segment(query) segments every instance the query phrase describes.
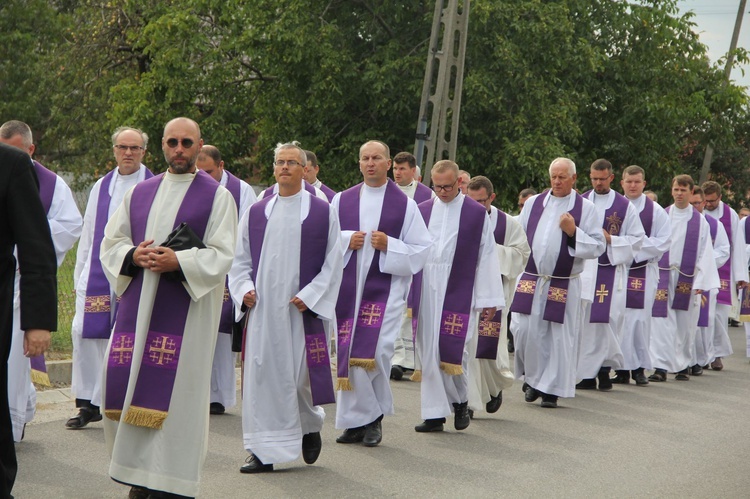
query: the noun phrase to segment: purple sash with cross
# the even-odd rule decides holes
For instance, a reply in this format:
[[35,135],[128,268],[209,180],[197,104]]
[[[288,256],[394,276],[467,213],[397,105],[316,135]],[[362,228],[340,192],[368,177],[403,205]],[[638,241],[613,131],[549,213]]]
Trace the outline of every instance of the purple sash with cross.
[[[731,211],[728,205],[722,202],[723,208],[723,212],[722,216],[718,221],[724,226],[730,245],[730,256],[727,260],[718,270],[720,281],[720,286],[717,297],[717,304],[732,305],[731,280],[732,258],[734,253],[732,227],[732,222]],[[706,218],[712,218],[708,214]]]
[[[228,276],[225,279],[224,293],[222,301],[222,308],[220,317],[219,328],[220,333],[232,334],[234,319],[233,315],[234,310],[228,287]],[[226,189],[230,192],[236,204],[238,215],[242,215],[239,211],[241,206],[240,202],[241,198],[241,181],[235,176],[225,170],[227,177]]]
[[[575,259],[568,251],[568,235],[562,231],[558,259],[551,278],[546,299],[543,320],[564,324],[565,311],[568,291],[569,279]],[[551,192],[545,195],[537,196],[531,211],[527,228],[527,237],[529,245],[532,249],[525,271],[519,281],[511,308],[512,312],[528,315],[531,314],[534,295],[539,279],[533,253],[533,241],[538,223],[545,208],[544,203],[546,196],[551,196]],[[574,219],[577,228],[582,215],[583,198],[573,191],[575,199],[573,208],[569,212]]]
[[[260,199],[264,199],[278,193],[278,187],[275,183],[262,192]],[[304,180],[303,181],[303,188],[313,196],[317,196],[317,193],[315,189],[311,184]]]
[[[308,309],[302,315],[305,336],[306,358],[311,390],[313,405],[321,405],[335,402],[329,355],[323,321]],[[310,194],[310,212],[301,225],[300,272],[299,290],[303,289],[320,273],[325,261],[328,239],[329,217],[329,204]],[[268,220],[265,213],[266,207],[274,196],[270,196],[251,206],[248,226],[251,256],[253,261],[252,276],[253,282],[257,282],[257,269],[261,258],[263,241]],[[293,313],[297,313],[296,307],[290,304]]]
[[[344,271],[336,308],[337,322],[337,389],[347,390],[351,389],[348,377],[349,365],[358,366],[370,370],[375,369],[375,352],[391,286],[391,275],[382,273],[379,268],[380,251],[375,250],[364,284],[359,310],[355,311],[357,283],[358,251],[353,251]],[[393,181],[387,180],[378,230],[394,238],[399,238],[403,226],[408,198]],[[360,226],[360,197],[363,184],[361,183],[340,193],[339,206],[339,216],[342,230],[358,231]]]
[[[462,360],[465,343],[472,311],[471,307],[484,222],[487,215],[484,206],[465,195],[461,208],[455,252],[446,288],[439,328],[439,344],[440,368],[449,375],[463,375]],[[429,200],[418,206],[428,229],[434,202]]]
[[[502,321],[505,310],[498,310],[490,321],[479,320],[477,348],[475,358],[496,360],[497,356],[497,350],[499,345],[502,328]],[[496,210],[497,218],[493,233],[496,244],[500,245],[504,245],[507,231],[507,214],[500,210]]]
[[[116,170],[114,169],[104,176],[99,191],[91,251],[89,272],[84,305],[84,312],[82,334],[82,338],[108,339],[111,333],[114,316],[111,311],[111,289],[103,271],[100,260],[100,250],[105,228],[109,218],[109,210],[111,199],[109,189]],[[145,172],[145,179],[154,177],[148,168]]]
[[[124,416],[124,423],[160,430],[167,416],[179,362],[181,347],[191,299],[182,282],[171,281],[160,275],[152,311],[130,407]],[[130,376],[136,339],[136,325],[145,269],[141,270],[133,279],[121,298],[107,362],[105,414],[109,419],[120,420]],[[219,184],[203,171],[198,170],[182,201],[173,226],[186,222],[199,238],[204,239],[214,197]],[[138,184],[134,189],[130,201],[130,223],[133,243],[145,240],[146,227],[151,208],[164,174]]]
[[[595,296],[591,306],[589,323],[609,323],[612,298],[617,267],[612,265],[606,251],[598,259],[598,265],[595,289]],[[630,203],[625,196],[615,192],[615,198],[610,207],[604,212],[603,227],[611,236],[619,236],[623,221]],[[589,191],[582,196],[588,200],[593,191]]]
[[[743,288],[741,292],[740,307],[740,320],[744,322],[750,322],[750,290]],[[746,219],[745,224],[745,229],[744,233],[745,239],[745,244],[750,244],[750,224],[748,223],[748,219]]]
[[[693,209],[692,216],[688,223],[679,271],[678,281],[675,287],[671,308],[675,310],[688,310],[692,293],[692,285],[694,278],[700,234],[700,221],[702,216],[697,210]],[[666,251],[659,262],[660,280],[652,311],[652,317],[668,317],[668,290],[671,270],[670,261],[670,251]]]
[[[628,273],[626,299],[626,308],[635,309],[644,309],[645,301],[645,290],[647,275],[647,269],[648,261],[637,262],[634,260],[631,265]],[[652,232],[654,207],[654,202],[649,198],[644,196],[645,204],[643,209],[639,215],[646,237],[650,237]]]
[[[706,291],[702,291],[701,303],[697,327],[709,327],[709,309],[711,290]],[[712,241],[712,245],[714,245],[718,229],[718,221],[712,217],[708,216],[704,216],[709,225],[711,239]]]

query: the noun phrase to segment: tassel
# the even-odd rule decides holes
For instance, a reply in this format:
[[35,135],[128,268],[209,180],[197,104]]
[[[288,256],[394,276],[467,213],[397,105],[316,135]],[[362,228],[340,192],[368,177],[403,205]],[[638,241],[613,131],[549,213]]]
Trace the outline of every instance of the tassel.
[[417,382],[421,382],[422,380],[422,371],[420,370],[414,370],[410,378],[411,381]]
[[168,412],[132,406],[126,413],[124,422],[132,425],[155,429],[161,429]]
[[35,384],[45,386],[51,386],[51,384],[48,373],[43,372],[32,369],[31,372],[31,381]]
[[739,316],[739,320],[742,322],[750,322],[750,315],[746,315],[741,315]]
[[444,371],[447,374],[452,376],[459,375],[463,374],[463,370],[461,365],[452,364],[445,362],[440,362],[440,369]]
[[119,422],[121,418],[122,411],[120,410],[105,410],[104,413],[107,418],[113,421],[115,421]]
[[372,371],[376,369],[376,364],[374,359],[368,359],[350,358],[349,365],[363,368],[368,371]]
[[337,378],[336,383],[336,390],[348,391],[352,391],[352,386],[350,380],[347,378]]

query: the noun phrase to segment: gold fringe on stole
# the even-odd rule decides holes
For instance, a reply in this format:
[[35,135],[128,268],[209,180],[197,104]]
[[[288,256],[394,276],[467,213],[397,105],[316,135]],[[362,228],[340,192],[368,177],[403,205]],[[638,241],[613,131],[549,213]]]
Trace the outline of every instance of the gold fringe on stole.
[[349,363],[350,366],[354,366],[363,368],[368,371],[373,371],[377,367],[374,359],[350,358]]
[[122,410],[105,410],[104,413],[107,418],[114,421],[118,421],[119,422],[121,418]]
[[46,386],[51,386],[51,384],[48,373],[32,369],[31,372],[31,381],[35,384]]
[[417,382],[421,382],[422,380],[422,371],[420,370],[414,370],[410,378],[411,381]]
[[750,322],[750,315],[740,315],[739,317],[739,321],[744,322]]
[[452,364],[445,362],[440,361],[440,369],[444,371],[447,374],[452,376],[459,375],[463,374],[463,370],[461,365]]
[[352,386],[350,380],[347,378],[337,378],[336,383],[336,390],[350,391],[352,390]]
[[141,407],[131,406],[128,410],[125,416],[124,422],[132,425],[156,429],[161,429],[168,413],[165,411],[160,411]]

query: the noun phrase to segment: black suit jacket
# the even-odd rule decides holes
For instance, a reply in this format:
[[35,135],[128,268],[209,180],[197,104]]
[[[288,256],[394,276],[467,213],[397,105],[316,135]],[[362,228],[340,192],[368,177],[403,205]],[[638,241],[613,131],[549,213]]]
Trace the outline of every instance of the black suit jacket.
[[16,246],[21,274],[20,284],[21,300],[21,328],[25,330],[34,328],[55,330],[57,323],[57,295],[56,258],[48,223],[38,192],[38,182],[29,156],[21,150],[0,143],[0,351],[4,354],[0,358],[7,359],[7,346],[10,340],[13,303],[13,286],[15,271],[14,246]]

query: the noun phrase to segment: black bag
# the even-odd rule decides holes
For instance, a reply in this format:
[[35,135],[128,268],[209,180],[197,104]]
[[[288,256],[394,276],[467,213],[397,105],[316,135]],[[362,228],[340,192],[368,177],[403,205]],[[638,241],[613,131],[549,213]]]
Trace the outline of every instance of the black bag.
[[[197,236],[187,223],[183,222],[170,233],[165,241],[160,246],[169,248],[176,252],[193,248],[204,249],[206,247],[202,240]],[[163,273],[163,275],[167,280],[180,282],[185,280],[184,273],[179,269],[175,271]]]

